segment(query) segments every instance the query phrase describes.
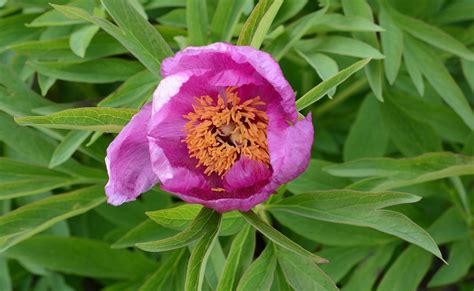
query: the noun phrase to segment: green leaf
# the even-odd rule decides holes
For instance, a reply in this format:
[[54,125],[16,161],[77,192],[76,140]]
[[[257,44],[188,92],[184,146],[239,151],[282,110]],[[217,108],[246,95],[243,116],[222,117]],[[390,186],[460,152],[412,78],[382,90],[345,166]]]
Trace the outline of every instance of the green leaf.
[[259,218],[252,210],[245,212],[241,212],[242,215],[249,224],[250,224],[274,243],[279,246],[283,248],[300,256],[309,258],[313,261],[317,263],[327,263],[327,260],[312,253],[308,251],[299,245],[294,242],[271,226],[266,223]]
[[439,58],[429,47],[410,37],[405,37],[406,48],[414,57],[413,61],[416,61],[418,69],[421,71],[428,81],[448,105],[461,117],[471,130],[474,130],[474,114],[461,90],[449,72]]
[[221,291],[230,290],[234,290],[236,283],[245,269],[245,261],[252,261],[255,245],[255,231],[248,223],[236,236],[233,240],[225,263],[223,272],[216,290]]
[[105,201],[102,186],[95,186],[82,189],[65,194],[56,195],[37,201],[16,209],[15,210],[0,217],[0,251],[4,251],[9,248],[30,237],[50,227],[58,222],[83,213],[97,206]]
[[390,267],[377,288],[378,291],[401,290],[411,291],[416,291],[423,278],[428,271],[432,260],[432,256],[419,247],[414,246],[410,246],[398,256],[394,263]]
[[416,89],[420,96],[423,96],[424,94],[425,87],[422,73],[418,63],[416,59],[416,56],[408,49],[404,49],[403,54],[404,63],[408,73]]
[[217,215],[220,222],[220,216],[214,210],[203,207],[199,213],[195,218],[191,224],[189,225],[181,232],[172,237],[160,240],[141,243],[136,244],[137,247],[143,250],[151,252],[158,252],[176,249],[186,246],[206,235],[209,234],[209,228],[213,223],[217,221]]
[[301,110],[309,106],[320,99],[326,94],[333,88],[337,86],[343,82],[353,74],[361,69],[370,62],[370,59],[365,59],[359,61],[344,69],[332,77],[322,82],[310,90],[296,101],[297,110]]
[[[172,208],[162,209],[155,211],[145,213],[157,223],[165,227],[178,230],[182,230],[189,226],[190,223],[195,219],[202,207],[202,206],[194,204],[185,204]],[[239,213],[235,211],[224,213],[223,216],[220,231],[220,235],[232,235],[239,231],[244,222]]]
[[297,43],[296,48],[304,52],[309,53],[313,53],[317,51],[361,58],[381,59],[385,56],[381,54],[379,50],[362,41],[355,39],[347,37],[339,36],[327,36],[325,37],[319,37],[315,39],[304,40]]
[[70,158],[74,153],[88,137],[91,132],[87,131],[72,131],[67,134],[62,142],[58,146],[52,156],[49,166],[51,169],[61,164]]
[[[172,55],[172,51],[156,30],[131,6],[125,1],[113,1],[112,5],[105,5],[109,12],[117,22],[120,28],[103,18],[93,16],[81,9],[67,6],[55,5],[51,5],[57,10],[69,17],[83,19],[100,27],[116,39],[134,55],[140,60],[140,62],[158,77],[160,77],[160,66],[161,62],[164,58]],[[110,4],[107,0],[104,4]]]
[[241,17],[244,8],[250,0],[219,0],[217,6],[211,25],[211,39],[214,41],[220,41],[229,42],[231,39],[236,25]]
[[287,27],[287,28],[279,37],[272,41],[272,42],[269,46],[265,47],[265,50],[272,54],[272,55],[276,60],[280,60],[291,48],[305,33],[313,24],[319,22],[322,15],[326,14],[327,7],[320,10],[306,15],[300,18],[296,21]]
[[448,264],[442,266],[435,274],[431,279],[428,284],[429,288],[437,287],[450,284],[454,284],[461,281],[462,278],[467,274],[472,263],[473,256],[472,252],[472,248],[470,239],[463,239],[463,240],[455,242],[450,247]]
[[240,33],[237,45],[249,45],[257,49],[260,48],[279,10],[283,3],[283,0],[260,0],[255,7],[251,14],[246,21]]
[[[32,21],[28,26],[33,27],[38,27],[61,26],[65,26],[84,23],[84,20],[78,19],[70,19],[66,17],[57,11],[49,10],[43,14]],[[72,7],[79,9],[84,9],[88,13],[92,13],[95,6],[93,0],[77,0],[67,3]]]
[[395,10],[387,4],[385,0],[382,0],[381,3],[385,10],[399,27],[413,36],[430,44],[467,60],[474,61],[474,53],[467,48],[460,42],[444,31],[434,26],[428,24],[422,21],[402,14]]
[[175,271],[182,259],[186,257],[187,250],[185,248],[172,252],[168,257],[164,257],[159,267],[140,287],[139,291],[148,291],[165,290],[166,288],[165,284],[168,278],[170,278]]
[[464,75],[464,76],[470,87],[473,92],[474,90],[474,61],[470,61],[462,60],[461,65],[462,63],[462,68]]
[[213,210],[205,209],[204,212],[211,213],[211,218],[205,226],[204,235],[199,240],[193,248],[188,264],[187,268],[185,286],[185,291],[201,291],[202,289],[203,282],[207,261],[212,250],[213,245],[217,239],[218,235],[221,218],[221,215]]
[[138,243],[143,243],[151,241],[159,240],[171,237],[179,233],[176,230],[163,227],[148,219],[147,219],[129,231],[114,243],[111,247],[114,248],[123,248],[134,247]]
[[120,132],[121,130],[137,112],[137,110],[127,109],[118,109],[102,107],[81,108],[69,109],[45,116],[32,116],[16,118],[15,120],[18,124],[23,125],[38,126],[42,127],[83,130],[87,130],[107,132]]
[[51,77],[46,76],[42,74],[38,73],[37,75],[39,87],[40,87],[41,93],[44,97],[46,95],[49,90],[54,84],[56,81],[56,79]]
[[323,169],[333,175],[343,177],[363,177],[378,178],[377,182],[369,184],[372,191],[381,191],[398,188],[402,187],[455,176],[470,175],[474,174],[474,158],[466,156],[445,152],[440,153],[427,153],[417,157],[400,159],[386,158],[369,158],[352,161],[337,165],[329,166]]
[[380,108],[382,117],[385,127],[388,131],[391,140],[400,151],[406,156],[414,156],[428,152],[442,151],[441,140],[432,127],[424,122],[415,119],[403,111],[395,104],[391,100],[393,97],[388,93],[386,93],[386,101],[380,104]]
[[[365,99],[360,107],[355,120],[352,125],[344,145],[343,156],[345,161],[368,157],[374,157],[383,156],[388,146],[389,136],[383,124],[379,104],[372,94],[364,98]],[[374,127],[378,127],[375,131]]]
[[299,216],[330,222],[368,227],[389,234],[393,235],[419,246],[432,253],[438,257],[442,258],[441,254],[436,244],[427,232],[417,225],[407,217],[400,213],[388,210],[381,210],[381,208],[400,204],[411,203],[419,201],[419,197],[411,194],[394,192],[362,192],[343,190],[336,190],[332,191],[325,191],[302,194],[284,199],[276,204],[266,206],[272,212],[284,212]]
[[354,266],[358,263],[364,260],[369,254],[372,247],[362,246],[364,247],[341,247],[324,247],[320,254],[327,258],[330,262],[329,264],[325,264],[320,267],[334,282],[339,282],[345,275],[349,273]]
[[100,29],[97,25],[87,25],[72,33],[69,40],[69,44],[72,51],[79,57],[84,58],[87,49],[89,45],[93,38]]
[[203,45],[207,44],[208,32],[208,22],[207,5],[205,1],[195,0],[187,0],[186,5],[186,20],[188,31],[188,44],[196,46]]
[[[309,63],[312,68],[316,71],[318,75],[323,81],[328,79],[338,73],[339,69],[337,63],[333,59],[326,55],[319,53],[307,53],[297,50],[297,53]],[[331,98],[333,97],[336,91],[335,87],[328,92],[328,96]]]
[[0,53],[4,51],[9,48],[9,46],[27,41],[35,38],[39,36],[41,30],[33,28],[26,27],[25,24],[29,22],[39,15],[37,14],[15,14],[17,15],[6,17],[2,17],[0,20],[0,27],[3,27],[0,31]]
[[104,59],[81,62],[35,62],[29,63],[33,68],[42,74],[57,79],[77,82],[94,83],[108,83],[125,80],[131,76],[143,70],[141,64],[137,62],[115,58],[107,58],[109,59]]
[[389,261],[393,253],[395,248],[395,244],[388,244],[390,245],[383,246],[376,249],[372,255],[360,264],[356,268],[347,282],[344,286],[344,291],[373,290],[373,286],[375,285],[376,281],[380,274],[380,270],[383,270]]
[[392,84],[394,83],[400,68],[402,58],[403,48],[403,34],[393,21],[390,16],[382,9],[379,17],[380,19],[380,24],[387,30],[381,33],[381,42],[384,54],[386,58],[384,60],[384,67],[386,76],[389,83]]
[[19,180],[11,181],[4,181],[0,182],[0,200],[8,199],[32,195],[43,193],[55,189],[71,185],[80,182],[76,179],[70,178],[64,178],[57,177],[53,178],[28,178]]
[[6,257],[41,266],[48,269],[74,275],[96,278],[105,278],[126,279],[141,276],[156,269],[156,264],[151,260],[139,253],[135,253],[124,250],[114,250],[106,243],[99,241],[81,238],[50,236],[38,236],[25,241],[9,249],[2,254]]
[[444,24],[458,22],[473,20],[474,16],[471,12],[474,11],[474,3],[468,0],[464,1],[458,1],[451,3],[446,7],[444,8],[442,12],[436,19],[437,22]]
[[102,106],[117,107],[122,106],[131,107],[134,105],[141,105],[150,98],[154,89],[156,88],[160,80],[148,70],[146,70],[136,74],[132,76],[123,83],[118,89],[102,100],[98,104],[98,106]]
[[292,181],[287,184],[287,189],[295,194],[307,193],[311,191],[318,190],[323,190],[338,189],[343,188],[351,182],[347,179],[341,178],[333,176],[322,170],[327,166],[332,165],[332,163],[325,161],[312,159],[309,163],[308,168],[299,177]]
[[237,291],[251,291],[255,290],[264,291],[269,291],[271,287],[276,267],[277,260],[274,254],[274,247],[272,243],[268,243],[264,250],[260,255],[250,266],[245,272],[239,282],[237,287]]
[[322,18],[321,22],[315,25],[310,29],[309,28],[308,33],[311,33],[323,31],[337,31],[360,32],[385,32],[384,27],[382,27],[365,18],[358,16],[352,16],[344,15],[336,13],[329,13],[321,17]]
[[324,273],[313,261],[307,258],[299,256],[280,247],[276,247],[276,252],[278,261],[289,284],[296,290],[338,290],[336,285],[329,276]]
[[[374,61],[366,66],[364,70],[371,88],[378,100],[383,101],[382,88],[383,74],[381,61]],[[350,16],[359,16],[364,18],[374,23],[374,19],[371,7],[366,0],[342,0],[341,2],[343,10],[345,15]],[[365,42],[377,49],[380,47],[377,36],[374,32],[358,32],[353,34],[355,38]]]

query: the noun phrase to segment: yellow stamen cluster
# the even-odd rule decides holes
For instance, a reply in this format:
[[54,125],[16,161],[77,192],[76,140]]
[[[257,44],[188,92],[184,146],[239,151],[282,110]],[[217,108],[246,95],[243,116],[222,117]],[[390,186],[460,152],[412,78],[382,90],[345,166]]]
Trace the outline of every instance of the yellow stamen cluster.
[[267,142],[267,132],[268,118],[265,112],[260,108],[266,104],[257,97],[249,99],[242,103],[234,87],[230,87],[225,90],[224,96],[218,96],[217,102],[209,96],[196,97],[197,104],[193,106],[194,111],[182,117],[190,121],[185,125],[186,138],[182,141],[187,144],[189,155],[198,160],[196,167],[205,166],[204,173],[208,175],[215,173],[222,177],[242,155],[269,165],[269,156]]

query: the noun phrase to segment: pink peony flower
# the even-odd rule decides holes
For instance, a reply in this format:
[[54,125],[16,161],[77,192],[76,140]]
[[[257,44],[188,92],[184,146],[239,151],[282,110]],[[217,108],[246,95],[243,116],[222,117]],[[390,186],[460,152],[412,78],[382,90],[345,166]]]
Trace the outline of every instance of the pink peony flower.
[[215,43],[205,47],[190,47],[165,60],[161,67],[163,79],[155,91],[152,104],[145,105],[109,146],[106,161],[109,177],[106,192],[110,204],[117,205],[133,200],[159,182],[162,189],[175,194],[186,202],[197,203],[221,212],[236,210],[246,211],[265,200],[281,185],[295,178],[305,170],[308,164],[313,138],[313,127],[310,115],[298,121],[294,92],[284,77],[279,66],[269,54],[250,47],[236,46],[224,43]]

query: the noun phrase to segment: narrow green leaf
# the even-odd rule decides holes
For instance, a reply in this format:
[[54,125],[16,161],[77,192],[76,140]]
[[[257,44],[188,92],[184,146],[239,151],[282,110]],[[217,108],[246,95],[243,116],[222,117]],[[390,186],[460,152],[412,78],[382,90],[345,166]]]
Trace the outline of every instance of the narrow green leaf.
[[416,56],[408,49],[404,49],[403,54],[404,63],[408,73],[416,89],[420,96],[424,96],[424,91],[425,89],[423,77],[418,63],[416,59]]
[[39,201],[28,204],[0,217],[0,251],[4,251],[18,243],[50,227],[58,222],[83,213],[97,206],[105,201],[102,186],[93,186],[65,194],[55,195]]
[[331,278],[320,269],[313,261],[308,259],[309,258],[299,256],[287,250],[280,247],[275,247],[278,261],[289,284],[296,290],[339,290]]
[[136,110],[128,109],[118,109],[102,107],[92,107],[88,108],[81,108],[69,109],[45,116],[32,116],[16,118],[15,120],[18,124],[23,125],[38,126],[52,128],[54,128],[100,131],[105,132],[119,132],[130,120],[137,112]]
[[211,25],[211,37],[212,41],[221,41],[228,42],[231,40],[235,27],[239,20],[242,14],[244,8],[250,0],[219,0]]
[[246,256],[252,259],[255,245],[255,231],[251,226],[247,224],[237,235],[232,242],[232,244],[226,260],[223,272],[216,290],[221,291],[230,290],[234,290],[237,281],[241,274],[243,270],[242,266],[244,262]]
[[[31,27],[37,27],[60,26],[67,26],[71,25],[84,23],[84,20],[78,19],[70,19],[66,17],[57,11],[49,10],[44,13],[32,21],[28,26]],[[68,1],[70,6],[79,9],[83,9],[89,13],[92,13],[95,6],[94,2],[90,0],[75,0],[71,1]]]
[[432,86],[449,106],[461,117],[471,130],[474,130],[474,114],[463,93],[451,75],[437,55],[428,47],[422,43],[410,37],[405,38],[406,48],[414,56],[414,60],[417,62],[417,66]]
[[339,36],[326,36],[324,37],[319,37],[312,39],[304,40],[297,43],[296,46],[298,49],[308,53],[321,52],[351,56],[360,58],[364,58],[381,59],[385,56],[377,49],[363,41],[355,39],[349,37]]
[[394,83],[400,68],[402,58],[403,48],[403,35],[400,29],[396,25],[388,14],[382,9],[379,17],[380,19],[380,24],[384,27],[386,31],[381,33],[381,42],[384,54],[386,58],[384,60],[384,65],[386,77],[390,84]]
[[442,259],[441,254],[436,244],[429,234],[403,214],[397,212],[379,209],[394,205],[417,202],[421,198],[411,194],[392,192],[360,192],[344,190],[335,190],[333,191],[325,191],[302,194],[284,199],[276,204],[267,206],[271,212],[284,212],[317,220],[367,227],[396,236],[421,247]]
[[[157,223],[165,227],[178,230],[182,230],[189,226],[189,225],[196,217],[202,208],[200,205],[192,204],[185,204],[171,208],[162,209],[145,213]],[[239,231],[244,223],[244,221],[239,213],[235,211],[223,213],[223,216],[220,231],[220,235],[231,235]]]
[[332,263],[319,266],[333,281],[337,283],[341,281],[357,264],[367,258],[373,248],[368,246],[349,247],[331,246],[325,246],[320,254],[327,258]]
[[49,166],[51,169],[61,164],[71,157],[74,153],[88,137],[91,132],[87,131],[72,131],[67,134],[62,142],[58,146],[52,156]]
[[158,252],[176,249],[186,246],[206,235],[209,234],[209,228],[216,220],[218,215],[220,222],[220,217],[214,210],[203,207],[192,223],[181,232],[172,237],[156,241],[147,242],[141,243],[136,244],[137,247],[143,250],[151,252]]
[[260,255],[250,266],[245,272],[239,282],[237,289],[237,291],[252,291],[256,290],[263,291],[269,291],[271,287],[274,276],[275,271],[277,262],[276,257],[274,254],[274,247],[272,243],[268,243],[264,250]]
[[19,180],[9,181],[4,181],[0,182],[0,200],[8,199],[32,195],[43,193],[55,189],[71,185],[76,183],[79,181],[77,179],[69,178],[62,178],[58,177],[50,178],[39,178],[27,178]]
[[49,90],[54,84],[56,82],[56,78],[51,77],[38,73],[37,75],[39,87],[40,87],[41,93],[44,97],[46,95]]
[[272,42],[269,46],[265,47],[265,50],[272,54],[272,55],[276,60],[280,60],[291,48],[305,33],[312,25],[320,20],[321,16],[325,14],[327,10],[327,6],[325,8],[304,16],[288,26],[286,30],[279,37],[272,41]]
[[72,33],[69,40],[69,44],[72,51],[79,57],[84,58],[87,49],[90,43],[95,35],[99,31],[100,27],[96,25],[87,25]]
[[172,276],[182,259],[186,257],[187,250],[184,248],[174,252],[169,256],[164,258],[161,263],[159,268],[143,283],[138,291],[148,291],[165,290],[167,286],[164,286],[168,278]]
[[261,0],[256,6],[252,12],[252,13],[245,23],[238,40],[238,45],[249,45],[257,49],[260,48],[279,10],[283,3],[283,0]]
[[472,91],[474,91],[474,61],[470,61],[462,60],[462,68],[464,75],[464,76],[468,83]]
[[[384,126],[378,102],[373,95],[368,95],[364,100],[357,114],[355,121],[352,125],[344,145],[343,154],[345,161],[368,157],[374,157],[383,156],[388,146],[389,136]],[[377,130],[373,130],[375,126]]]
[[9,249],[2,254],[6,257],[41,266],[50,270],[86,277],[99,278],[132,279],[155,270],[156,266],[155,262],[145,257],[141,254],[137,252],[132,252],[125,250],[114,250],[106,243],[95,240],[80,238],[52,236],[38,236],[29,239]]
[[148,219],[133,228],[117,240],[111,247],[114,248],[123,248],[134,247],[138,243],[142,243],[152,241],[159,240],[171,237],[177,234],[179,232],[173,229],[166,228]]
[[462,278],[467,274],[472,263],[473,256],[472,251],[471,241],[467,238],[453,243],[450,248],[448,264],[442,266],[435,274],[429,282],[428,285],[430,288],[437,287],[450,284],[454,284],[461,281]]
[[465,47],[461,42],[442,30],[434,26],[428,24],[420,20],[402,14],[395,10],[387,4],[385,0],[382,0],[381,3],[385,10],[392,18],[397,25],[402,29],[415,37],[428,43],[434,46],[458,56],[467,60],[474,61],[474,52]]
[[252,211],[246,212],[241,212],[242,215],[249,224],[250,224],[274,243],[279,246],[301,256],[310,258],[313,261],[317,263],[327,263],[327,260],[312,253],[308,251],[299,245],[294,242],[271,226],[267,224],[263,221]]
[[344,69],[332,77],[322,82],[310,90],[296,101],[297,110],[301,110],[309,106],[320,99],[326,94],[333,88],[337,86],[343,82],[356,72],[361,69],[370,62],[370,59],[365,59],[359,61]]
[[202,289],[206,265],[214,243],[217,239],[218,235],[221,218],[221,215],[213,210],[208,209],[204,212],[211,212],[211,218],[205,228],[205,233],[196,244],[193,248],[188,264],[187,268],[185,286],[185,291],[201,291]]
[[[318,75],[323,81],[328,79],[338,73],[339,69],[337,63],[333,59],[326,55],[319,53],[307,53],[297,50],[297,53],[307,61],[310,65],[310,66],[314,68]],[[332,98],[336,91],[335,87],[328,92],[328,97]]]
[[115,58],[108,58],[106,59],[94,60],[82,62],[41,62],[37,61],[29,63],[33,68],[42,74],[57,79],[76,82],[95,83],[108,83],[125,80],[135,74],[143,70],[143,66],[139,62]]
[[186,20],[188,31],[188,44],[196,46],[203,45],[207,44],[208,34],[208,22],[207,5],[205,1],[197,0],[187,0],[186,5]]
[[363,17],[351,15],[351,16],[334,13],[328,13],[322,17],[322,21],[311,28],[307,31],[310,33],[332,31],[362,32],[383,32],[386,30],[382,27]]

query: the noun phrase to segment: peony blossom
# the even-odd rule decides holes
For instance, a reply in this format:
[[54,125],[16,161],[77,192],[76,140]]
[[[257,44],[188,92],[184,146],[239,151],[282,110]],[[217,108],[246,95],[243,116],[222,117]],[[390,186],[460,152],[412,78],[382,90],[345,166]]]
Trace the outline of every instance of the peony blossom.
[[190,47],[163,61],[161,71],[163,78],[154,93],[152,103],[146,105],[133,118],[110,145],[107,151],[106,163],[109,176],[106,192],[110,204],[117,205],[133,200],[159,182],[162,189],[175,194],[188,203],[197,203],[221,212],[236,210],[246,211],[265,200],[281,185],[295,178],[305,170],[308,164],[313,140],[313,128],[311,116],[298,120],[294,92],[284,77],[278,64],[269,54],[250,47],[236,46],[225,43],[215,43],[205,47]]

